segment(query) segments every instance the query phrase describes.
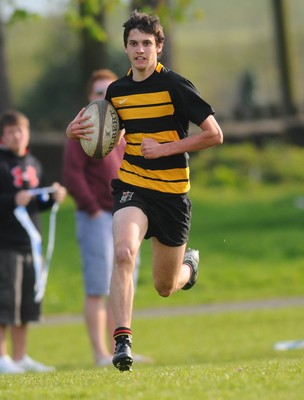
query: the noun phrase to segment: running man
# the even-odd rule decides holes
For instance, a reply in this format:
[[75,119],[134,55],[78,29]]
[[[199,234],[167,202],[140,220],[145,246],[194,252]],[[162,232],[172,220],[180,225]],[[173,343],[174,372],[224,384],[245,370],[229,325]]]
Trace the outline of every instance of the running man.
[[[112,181],[114,198],[113,221],[113,229],[115,253],[110,295],[116,328],[113,336],[116,342],[113,364],[121,371],[131,370],[133,362],[131,350],[132,338],[131,324],[134,292],[132,276],[135,265],[136,255],[144,238],[152,240],[152,262],[154,285],[160,296],[167,297],[180,289],[188,290],[195,284],[198,274],[199,254],[198,250],[186,249],[189,234],[191,218],[191,203],[187,195],[190,188],[188,158],[188,152],[195,152],[223,143],[223,135],[220,127],[214,117],[214,109],[204,101],[192,83],[162,65],[158,60],[164,45],[164,36],[163,29],[157,16],[133,11],[124,25],[124,48],[132,66],[126,75],[109,85],[105,98],[116,108],[121,121],[121,127],[125,129],[126,146],[122,163],[118,173],[118,178]],[[91,132],[91,123],[84,118],[73,138],[78,139]],[[190,120],[200,128],[199,133],[188,136]]]

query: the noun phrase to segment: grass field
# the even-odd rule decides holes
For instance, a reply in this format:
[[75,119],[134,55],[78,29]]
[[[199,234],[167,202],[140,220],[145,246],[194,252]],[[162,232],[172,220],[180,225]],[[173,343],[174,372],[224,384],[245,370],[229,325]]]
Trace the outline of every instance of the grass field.
[[[135,302],[136,317],[133,323],[134,352],[146,354],[156,360],[152,366],[135,365],[132,373],[121,374],[112,367],[104,369],[94,368],[88,338],[83,322],[70,322],[69,314],[81,314],[83,295],[79,253],[75,239],[74,204],[69,197],[59,210],[56,243],[44,305],[44,312],[49,319],[55,314],[61,314],[61,324],[42,324],[31,327],[29,339],[29,355],[57,367],[57,372],[45,375],[0,376],[1,399],[86,399],[159,399],[258,400],[303,400],[303,349],[277,352],[273,346],[277,341],[304,339],[303,306],[286,306],[282,308],[246,309],[242,311],[225,311],[194,313],[186,306],[211,305],[257,300],[266,305],[266,299],[303,297],[304,269],[303,226],[303,164],[300,156],[296,174],[281,176],[282,184],[250,183],[248,179],[245,185],[221,184],[216,179],[213,185],[206,186],[202,176],[195,172],[191,194],[193,209],[192,229],[189,245],[200,250],[202,267],[198,283],[191,291],[177,293],[169,299],[161,299],[154,291],[151,276],[149,243],[145,242],[141,250],[142,262]],[[273,170],[284,161],[291,150],[285,148],[266,167],[267,171]],[[238,151],[247,160],[250,154],[242,147]],[[153,317],[148,313],[149,309],[159,310]],[[222,155],[219,164],[223,170],[225,164]],[[45,232],[47,227],[47,214],[43,219]],[[238,170],[233,161],[232,170]],[[174,309],[175,315],[166,312]],[[233,154],[235,147],[228,151]],[[292,158],[288,156],[290,167]]]
[[[142,261],[135,302],[136,316],[133,323],[133,352],[146,354],[156,360],[152,366],[135,365],[132,373],[120,373],[112,367],[102,369],[94,368],[87,334],[83,323],[72,319],[67,314],[81,314],[83,295],[79,251],[75,240],[74,205],[70,197],[61,207],[58,216],[56,243],[44,305],[44,313],[49,319],[56,314],[61,314],[61,323],[49,323],[34,325],[29,334],[29,355],[56,367],[58,372],[44,375],[0,376],[1,400],[46,399],[95,399],[161,399],[256,400],[302,400],[304,387],[303,378],[303,350],[275,351],[273,345],[279,341],[304,339],[303,306],[296,306],[207,313],[191,313],[191,306],[255,300],[266,303],[266,299],[303,297],[304,278],[303,273],[304,262],[303,231],[304,210],[303,205],[304,192],[302,180],[288,177],[282,184],[251,184],[241,187],[230,185],[200,185],[201,178],[194,177],[191,197],[193,204],[193,215],[190,245],[200,250],[202,268],[198,282],[190,292],[181,291],[168,299],[158,297],[152,285],[149,242],[145,242],[141,250]],[[146,312],[150,307],[159,311],[153,316]],[[48,214],[42,219],[46,235]],[[174,315],[167,313],[168,309],[176,311]],[[183,305],[184,315],[179,314]],[[237,153],[244,150],[233,148]]]
[[30,333],[30,354],[57,367],[57,372],[49,374],[29,374],[21,376],[1,376],[0,381],[1,400],[46,399],[97,399],[136,399],[151,400],[156,398],[162,400],[168,399],[227,400],[243,399],[250,400],[302,400],[304,387],[303,376],[303,349],[284,352],[274,351],[273,346],[276,341],[303,338],[304,327],[303,316],[303,308],[294,307],[274,310],[252,311],[167,317],[134,319],[134,351],[147,354],[154,358],[155,364],[147,366],[135,365],[132,373],[120,373],[112,367],[101,369],[92,367],[91,353],[86,333],[83,324],[50,325],[33,327]]
[[[204,188],[194,184],[191,193],[194,214],[190,244],[200,249],[203,268],[199,281],[192,291],[178,293],[168,299],[161,299],[155,293],[151,280],[149,243],[145,243],[142,249],[142,265],[134,309],[143,312],[147,308],[159,308],[159,316],[135,318],[133,324],[134,351],[152,357],[156,362],[150,366],[135,365],[132,373],[121,374],[112,367],[103,369],[94,368],[88,338],[83,323],[69,322],[69,317],[61,324],[34,325],[30,332],[29,353],[34,357],[57,367],[57,373],[44,375],[2,376],[0,380],[1,399],[104,399],[188,399],[233,400],[237,399],[256,400],[301,400],[303,396],[303,349],[277,352],[273,347],[277,341],[304,339],[303,306],[272,309],[192,314],[170,316],[165,313],[168,308],[190,305],[285,297],[303,296],[303,282],[304,252],[302,244],[304,211],[300,206],[303,195],[303,186],[284,184],[245,190],[230,188]],[[73,203],[69,198],[59,211],[56,247],[45,302],[45,314],[68,313],[80,313],[82,306],[82,292],[79,253],[74,238]]]
[[[279,185],[247,190],[202,188],[197,185],[192,188],[191,195],[193,203],[193,217],[191,235],[189,245],[200,250],[202,270],[200,278],[195,288],[188,292],[182,291],[167,299],[160,298],[154,290],[151,279],[150,242],[144,242],[141,254],[142,261],[135,303],[136,308],[171,306],[264,298],[296,296],[303,295],[304,279],[303,271],[304,265],[303,230],[304,210],[295,206],[296,200],[304,196],[304,189],[301,185]],[[74,234],[74,206],[70,198],[59,211],[55,252],[51,267],[44,309],[47,314],[66,313],[81,313],[83,299],[80,257]]]

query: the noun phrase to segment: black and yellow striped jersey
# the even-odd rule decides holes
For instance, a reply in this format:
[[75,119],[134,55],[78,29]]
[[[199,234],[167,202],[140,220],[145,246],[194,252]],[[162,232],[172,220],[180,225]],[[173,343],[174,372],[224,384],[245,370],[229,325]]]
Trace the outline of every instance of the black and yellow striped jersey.
[[202,99],[196,88],[189,81],[158,63],[157,67],[153,74],[144,81],[137,82],[132,79],[132,70],[125,76],[112,83],[107,90],[106,99],[113,104],[118,114],[125,132],[126,147],[122,164],[118,172],[118,179],[125,183],[141,188],[168,194],[184,194],[190,189],[188,159],[188,154],[186,153],[155,159],[145,159],[141,152],[141,143],[144,138],[151,138],[161,143],[183,140],[188,134],[190,120],[198,126],[210,115],[214,113],[212,107]]

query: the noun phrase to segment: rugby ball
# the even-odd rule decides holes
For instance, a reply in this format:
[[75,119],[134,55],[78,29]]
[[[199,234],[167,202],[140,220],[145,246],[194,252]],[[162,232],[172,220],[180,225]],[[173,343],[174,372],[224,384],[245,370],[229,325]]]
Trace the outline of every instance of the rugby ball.
[[110,153],[113,149],[119,137],[119,119],[116,111],[110,102],[104,99],[99,99],[90,103],[86,108],[83,116],[89,115],[91,118],[87,121],[94,124],[92,133],[87,136],[91,138],[91,140],[80,139],[80,144],[87,155],[96,159],[100,159]]

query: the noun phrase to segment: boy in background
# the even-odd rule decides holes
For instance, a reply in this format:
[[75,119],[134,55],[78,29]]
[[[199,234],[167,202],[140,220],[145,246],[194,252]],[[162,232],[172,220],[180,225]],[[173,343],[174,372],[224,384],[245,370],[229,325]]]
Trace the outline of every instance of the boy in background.
[[[28,148],[30,136],[30,126],[28,118],[23,114],[17,111],[7,111],[1,116],[0,123],[0,373],[22,373],[27,371],[40,372],[48,372],[53,371],[55,367],[50,367],[32,359],[27,354],[27,344],[28,322],[39,320],[41,309],[41,302],[35,302],[35,270],[31,240],[28,233],[15,216],[14,210],[19,206],[25,207],[29,217],[36,229],[40,232],[40,220],[39,215],[41,211],[49,209],[54,203],[63,201],[67,190],[57,182],[52,185],[53,193],[44,197],[31,194],[31,189],[43,187],[43,172],[41,164],[30,152]],[[12,343],[12,358],[7,354],[6,331],[9,326]]]

